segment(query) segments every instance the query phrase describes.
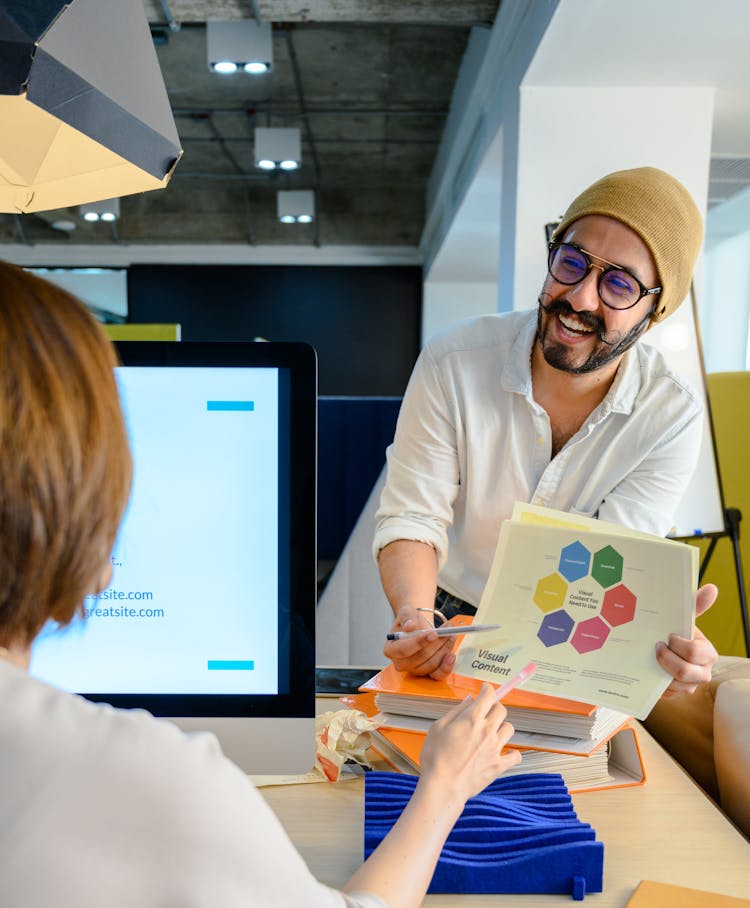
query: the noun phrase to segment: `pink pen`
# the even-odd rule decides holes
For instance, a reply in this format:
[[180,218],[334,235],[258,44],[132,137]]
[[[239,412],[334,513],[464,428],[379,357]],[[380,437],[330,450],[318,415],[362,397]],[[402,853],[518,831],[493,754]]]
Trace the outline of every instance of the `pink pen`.
[[536,670],[536,663],[530,662],[523,668],[512,678],[496,690],[496,699],[500,700],[523,681],[530,677]]

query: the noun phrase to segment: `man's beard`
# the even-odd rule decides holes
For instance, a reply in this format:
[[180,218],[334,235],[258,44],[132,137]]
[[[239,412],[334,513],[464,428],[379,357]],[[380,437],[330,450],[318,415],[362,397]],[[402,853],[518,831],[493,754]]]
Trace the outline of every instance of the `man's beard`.
[[[537,340],[546,362],[554,368],[572,374],[584,374],[598,370],[620,357],[634,344],[647,328],[652,316],[652,310],[639,322],[625,333],[613,331],[607,332],[604,320],[598,316],[588,311],[576,311],[565,299],[557,299],[546,305],[542,302],[543,294],[538,299],[539,304],[537,324]],[[572,317],[589,329],[600,339],[583,363],[575,364],[575,351],[555,341],[547,340],[542,325],[543,313],[549,316],[548,325],[559,315]]]

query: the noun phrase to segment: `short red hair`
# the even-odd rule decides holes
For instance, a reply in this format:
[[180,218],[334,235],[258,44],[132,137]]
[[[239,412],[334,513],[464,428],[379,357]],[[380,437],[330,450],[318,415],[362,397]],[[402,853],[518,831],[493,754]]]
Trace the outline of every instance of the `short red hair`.
[[0,537],[0,644],[29,645],[49,618],[66,625],[82,607],[84,597],[94,591],[109,558],[130,491],[132,465],[113,367],[118,363],[113,346],[85,306],[67,292],[15,266],[0,262]]

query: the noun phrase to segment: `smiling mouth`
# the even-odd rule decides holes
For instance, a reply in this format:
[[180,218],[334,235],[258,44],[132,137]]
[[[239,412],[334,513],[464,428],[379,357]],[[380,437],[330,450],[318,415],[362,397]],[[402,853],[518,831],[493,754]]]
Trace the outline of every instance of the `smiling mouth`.
[[577,319],[569,316],[558,313],[557,316],[559,322],[567,332],[576,336],[586,336],[596,333],[595,329],[587,327]]

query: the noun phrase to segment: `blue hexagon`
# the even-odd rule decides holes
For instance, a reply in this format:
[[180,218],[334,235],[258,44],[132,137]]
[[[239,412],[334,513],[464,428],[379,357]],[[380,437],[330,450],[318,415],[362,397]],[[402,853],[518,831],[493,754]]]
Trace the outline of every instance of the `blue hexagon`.
[[571,583],[582,578],[588,574],[591,557],[591,553],[579,540],[562,548],[558,571]]
[[548,647],[562,643],[567,641],[572,631],[575,624],[574,620],[563,608],[557,611],[546,615],[542,622],[537,635],[543,644]]

